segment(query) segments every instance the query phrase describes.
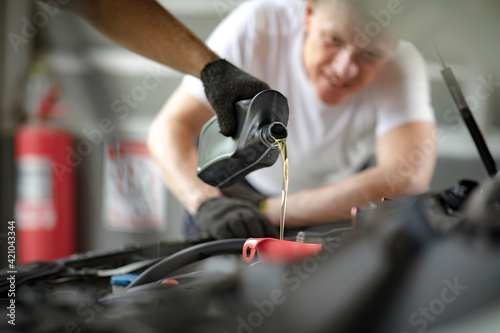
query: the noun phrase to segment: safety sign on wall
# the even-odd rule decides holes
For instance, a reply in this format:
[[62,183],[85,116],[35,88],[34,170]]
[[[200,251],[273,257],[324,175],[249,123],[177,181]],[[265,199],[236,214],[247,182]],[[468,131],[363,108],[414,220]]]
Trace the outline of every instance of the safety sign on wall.
[[105,153],[105,159],[104,178],[105,182],[104,191],[104,203],[103,212],[105,225],[110,229],[115,230],[138,232],[155,230],[162,231],[165,227],[165,202],[166,192],[159,168],[148,152],[145,142],[132,140],[117,140],[107,142]]
[[18,223],[19,228],[25,230],[37,230],[41,229],[50,230],[54,228],[56,221],[56,214],[52,198],[53,193],[52,184],[52,173],[50,161],[46,158],[33,155],[26,155],[18,159],[17,172],[17,197],[15,207],[15,217]]

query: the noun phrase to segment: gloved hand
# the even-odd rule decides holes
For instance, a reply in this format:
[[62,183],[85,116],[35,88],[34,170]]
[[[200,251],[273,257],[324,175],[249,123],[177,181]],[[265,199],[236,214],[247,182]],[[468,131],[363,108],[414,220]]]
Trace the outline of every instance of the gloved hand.
[[217,116],[221,133],[226,136],[231,136],[235,134],[236,128],[235,103],[241,100],[250,99],[260,92],[269,89],[269,86],[264,82],[239,69],[230,63],[223,59],[218,59],[205,65],[200,74],[201,80],[204,85],[205,93]]
[[257,192],[250,187],[245,185],[241,183],[236,183],[236,184],[220,189],[223,194],[228,197],[236,198],[241,199],[247,201],[251,203],[257,207],[260,207],[261,202],[267,197]]
[[278,237],[278,231],[267,219],[264,215],[262,215],[254,205],[244,200],[226,197],[211,198],[203,202],[198,209],[194,219],[201,230],[208,233],[212,237],[216,239],[235,238],[262,237]]

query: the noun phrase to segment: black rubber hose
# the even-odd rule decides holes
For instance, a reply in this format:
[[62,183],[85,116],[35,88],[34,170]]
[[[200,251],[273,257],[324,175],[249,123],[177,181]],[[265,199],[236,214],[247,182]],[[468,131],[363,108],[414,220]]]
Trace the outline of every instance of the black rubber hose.
[[166,277],[170,274],[179,269],[197,261],[208,258],[215,255],[232,254],[242,254],[242,250],[246,239],[239,238],[237,239],[217,240],[192,246],[167,257],[161,261],[149,268],[141,274],[125,288],[125,290],[148,283],[156,281]]

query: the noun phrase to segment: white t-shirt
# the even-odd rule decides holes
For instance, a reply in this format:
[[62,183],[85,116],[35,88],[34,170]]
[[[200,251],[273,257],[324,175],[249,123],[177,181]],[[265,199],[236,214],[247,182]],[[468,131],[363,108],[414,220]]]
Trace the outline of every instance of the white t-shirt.
[[[285,0],[258,0],[246,2],[232,12],[212,33],[207,43],[215,52],[235,65],[268,83],[271,88],[280,92],[288,99],[289,113],[287,146],[289,159],[289,193],[311,188],[316,188],[342,179],[355,173],[373,155],[375,138],[398,126],[415,121],[435,121],[430,101],[429,87],[423,60],[412,44],[401,40],[393,57],[372,83],[344,102],[334,105],[325,104],[317,96],[306,74],[301,55],[305,33],[303,25],[305,2]],[[260,192],[267,195],[280,195],[282,185],[281,162],[270,167],[257,170],[247,176],[247,180]],[[208,106],[201,81],[191,76],[186,76],[182,84],[198,99]]]

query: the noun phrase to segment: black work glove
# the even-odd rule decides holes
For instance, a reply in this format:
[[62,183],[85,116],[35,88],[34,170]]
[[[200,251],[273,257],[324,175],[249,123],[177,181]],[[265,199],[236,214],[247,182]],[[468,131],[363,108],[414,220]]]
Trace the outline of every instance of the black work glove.
[[261,201],[267,197],[257,192],[250,187],[240,183],[235,184],[225,188],[220,189],[223,194],[228,197],[236,198],[241,199],[247,201],[251,203],[257,207],[260,207]]
[[204,84],[205,93],[217,116],[221,133],[226,136],[231,136],[235,134],[236,128],[235,103],[241,100],[250,99],[260,92],[269,89],[269,86],[264,82],[239,69],[230,63],[223,59],[218,59],[205,65],[200,74],[202,83]]
[[278,237],[278,231],[272,225],[267,218],[258,211],[257,207],[247,201],[235,198],[225,197],[211,198],[203,202],[198,209],[194,218],[201,231],[206,232],[212,237],[216,239],[258,237]]

